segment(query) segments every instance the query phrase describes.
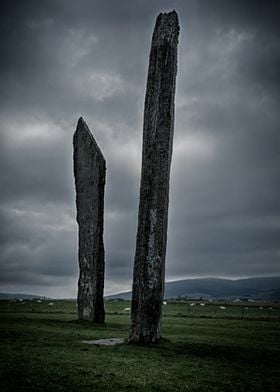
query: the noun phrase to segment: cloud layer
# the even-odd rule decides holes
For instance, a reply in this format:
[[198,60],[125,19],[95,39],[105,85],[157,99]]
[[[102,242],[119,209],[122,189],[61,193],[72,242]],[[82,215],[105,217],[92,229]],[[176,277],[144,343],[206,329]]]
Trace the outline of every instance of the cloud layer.
[[105,210],[106,293],[130,289],[135,245],[141,160],[142,118],[150,42],[156,16],[160,12],[176,8],[181,24],[176,100],[176,121],[171,179],[167,267],[167,280],[199,276],[225,276],[229,277],[279,275],[280,255],[279,239],[280,217],[279,186],[280,182],[279,85],[280,54],[279,15],[279,1],[193,1],[84,1],[78,2],[64,0],[43,2],[29,0],[1,2],[1,50],[0,79],[1,83],[0,158],[1,182],[0,206],[1,226],[0,242],[1,250],[0,269],[1,291],[22,291],[54,296],[75,296],[77,281],[77,226],[75,220],[75,198],[72,168],[72,138],[78,118],[83,115],[107,159],[107,176]]

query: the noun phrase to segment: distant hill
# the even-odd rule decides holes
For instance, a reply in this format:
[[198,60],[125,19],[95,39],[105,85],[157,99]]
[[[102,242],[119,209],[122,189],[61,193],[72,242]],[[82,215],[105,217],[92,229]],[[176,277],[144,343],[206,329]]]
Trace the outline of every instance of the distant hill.
[[21,299],[25,300],[36,299],[48,299],[50,298],[42,296],[29,294],[15,293],[0,293],[0,299]]
[[[280,277],[265,277],[263,278],[250,278],[234,280],[217,278],[208,278],[188,279],[170,282],[166,282],[165,287],[165,298],[167,299],[180,297],[214,299],[222,299],[229,300],[238,298],[243,299],[245,298],[257,300],[280,301]],[[25,300],[36,299],[50,299],[50,298],[32,294],[12,293],[0,293],[0,299],[21,299]],[[106,299],[116,299],[131,300],[131,291],[129,292],[124,292],[113,295],[106,296]]]
[[[226,299],[245,298],[257,300],[272,300],[270,301],[280,300],[280,277],[266,277],[264,278],[250,278],[234,280],[217,278],[207,278],[189,279],[170,282],[166,282],[165,287],[165,299],[183,297],[195,298],[222,299]],[[116,298],[127,300],[131,299],[131,292],[125,292],[105,297],[108,299],[118,299]]]

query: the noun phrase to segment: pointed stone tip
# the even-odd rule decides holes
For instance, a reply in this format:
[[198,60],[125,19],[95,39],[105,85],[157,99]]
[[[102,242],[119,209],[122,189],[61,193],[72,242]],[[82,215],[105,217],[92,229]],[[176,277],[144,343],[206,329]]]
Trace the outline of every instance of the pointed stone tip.
[[84,117],[80,117],[78,120],[77,126],[75,131],[74,136],[78,134],[86,132],[88,135],[92,137],[91,133],[84,119],[82,118]]
[[75,144],[75,140],[76,140],[83,135],[87,135],[85,136],[90,140],[92,145],[96,151],[97,151],[104,161],[105,163],[105,158],[94,137],[86,123],[83,117],[79,117],[76,129],[73,138]]
[[84,119],[82,118],[84,117],[80,117],[78,120],[77,126],[76,128],[76,132],[80,130],[81,131],[85,131],[91,135],[91,133]]
[[78,120],[78,126],[81,125],[86,125],[86,123],[83,118],[82,115]]

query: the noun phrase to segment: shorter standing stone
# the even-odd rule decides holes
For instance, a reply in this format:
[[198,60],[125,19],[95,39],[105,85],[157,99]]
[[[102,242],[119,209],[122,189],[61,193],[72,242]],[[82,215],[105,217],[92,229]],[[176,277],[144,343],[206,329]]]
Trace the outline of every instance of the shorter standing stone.
[[104,194],[106,167],[106,163],[103,155],[94,138],[84,120],[80,118],[73,138],[74,156],[74,172],[76,191],[77,221],[79,228],[79,264],[80,272],[78,286],[78,319],[103,323],[105,318],[103,294],[104,288],[104,246],[103,239],[104,217]]

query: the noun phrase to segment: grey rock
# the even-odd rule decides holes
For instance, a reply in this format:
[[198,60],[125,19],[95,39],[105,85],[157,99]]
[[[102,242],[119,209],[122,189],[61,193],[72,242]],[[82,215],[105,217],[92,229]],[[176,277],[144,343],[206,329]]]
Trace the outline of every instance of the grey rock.
[[123,344],[125,343],[125,339],[121,338],[111,338],[107,339],[103,339],[93,340],[85,341],[87,340],[82,341],[82,343],[93,345],[115,346],[116,345]]
[[161,312],[164,290],[165,266],[168,214],[170,169],[172,153],[174,125],[174,109],[175,83],[177,71],[177,51],[179,31],[178,17],[176,11],[160,14],[157,18],[152,40],[150,55],[144,114],[142,164],[139,211],[138,216],[138,226],[134,267],[132,302],[131,330],[129,342],[142,343],[154,343],[160,339],[160,330]]
[[103,323],[105,318],[103,294],[104,290],[104,247],[103,238],[104,216],[104,193],[106,169],[106,163],[103,155],[84,120],[80,118],[73,138],[74,156],[74,172],[76,192],[77,220],[79,228],[79,264],[80,272],[78,286],[78,318],[80,319]]

